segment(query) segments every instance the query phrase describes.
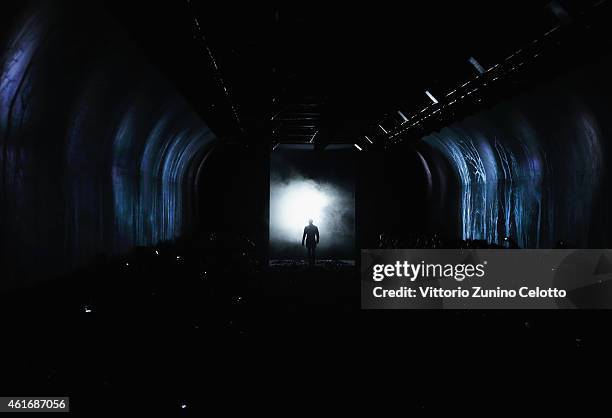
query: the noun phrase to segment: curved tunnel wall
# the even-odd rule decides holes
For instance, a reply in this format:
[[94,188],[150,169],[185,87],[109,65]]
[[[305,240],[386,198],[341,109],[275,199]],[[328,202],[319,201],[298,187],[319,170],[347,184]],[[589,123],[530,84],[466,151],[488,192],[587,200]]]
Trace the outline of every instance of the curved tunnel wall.
[[607,79],[612,67],[611,59],[607,58],[595,64],[585,67],[546,86],[520,96],[426,137],[419,146],[430,161],[436,153],[441,153],[452,168],[443,175],[453,179],[459,194],[459,207],[457,215],[460,220],[459,236],[463,239],[479,239],[500,244],[506,235],[520,246],[528,248],[551,248],[561,239],[576,247],[609,247],[611,228],[608,220],[609,196],[609,175],[605,169],[611,157],[609,143],[612,132],[612,83]]
[[176,92],[171,85],[144,60],[134,46],[126,42],[124,34],[98,11],[59,7],[60,2],[36,3],[23,13],[22,19],[2,41],[0,55],[0,169],[2,252],[3,275],[1,287],[18,285],[37,278],[59,274],[90,260],[95,254],[123,252],[134,246],[152,244],[177,237],[189,231],[196,220],[194,186],[197,167],[216,139],[205,123]]

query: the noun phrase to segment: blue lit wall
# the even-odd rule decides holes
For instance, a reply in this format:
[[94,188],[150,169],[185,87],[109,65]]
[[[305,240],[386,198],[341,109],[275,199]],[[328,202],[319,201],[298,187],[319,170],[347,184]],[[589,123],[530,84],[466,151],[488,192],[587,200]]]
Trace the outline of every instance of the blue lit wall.
[[577,247],[610,246],[610,226],[607,214],[610,203],[608,174],[605,169],[610,159],[608,144],[612,128],[611,107],[612,88],[606,74],[612,69],[610,60],[604,60],[462,121],[424,138],[424,153],[438,151],[443,154],[452,169],[447,175],[455,178],[459,193],[460,237],[464,239],[482,239],[499,244],[507,235],[524,248],[549,248],[562,239]]
[[147,63],[134,46],[126,43],[124,34],[109,21],[104,21],[92,10],[90,19],[73,19],[68,11],[53,6],[53,1],[26,10],[8,38],[0,40],[0,220],[3,274],[0,287],[8,287],[61,273],[87,262],[96,254],[123,252],[135,246],[151,244],[181,236],[192,228],[196,219],[194,193],[197,167],[216,139],[206,124],[177,93],[170,84]]

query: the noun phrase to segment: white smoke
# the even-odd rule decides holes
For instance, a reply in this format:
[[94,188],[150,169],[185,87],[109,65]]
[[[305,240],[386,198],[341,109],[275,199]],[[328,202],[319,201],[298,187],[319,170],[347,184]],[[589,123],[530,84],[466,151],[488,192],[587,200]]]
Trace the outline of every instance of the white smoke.
[[278,246],[293,248],[301,251],[301,241],[304,228],[308,223],[309,219],[318,227],[321,235],[320,240],[319,251],[332,250],[336,247],[350,247],[354,242],[354,197],[352,192],[341,189],[328,182],[323,182],[299,176],[286,180],[272,180],[270,187],[270,242]]

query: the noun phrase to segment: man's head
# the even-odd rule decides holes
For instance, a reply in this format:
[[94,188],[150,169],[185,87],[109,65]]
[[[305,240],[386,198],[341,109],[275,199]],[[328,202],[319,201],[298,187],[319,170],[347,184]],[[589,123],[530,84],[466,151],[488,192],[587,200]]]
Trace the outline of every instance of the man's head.
[[309,225],[312,225],[313,224],[313,220],[311,219],[308,220]]

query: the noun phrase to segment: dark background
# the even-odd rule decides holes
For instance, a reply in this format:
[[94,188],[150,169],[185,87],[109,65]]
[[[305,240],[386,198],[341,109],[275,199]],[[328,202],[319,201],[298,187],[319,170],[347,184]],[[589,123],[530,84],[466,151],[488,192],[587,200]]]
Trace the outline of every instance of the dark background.
[[[379,126],[398,124],[398,109],[414,114],[429,102],[425,88],[439,96],[476,75],[466,60],[473,55],[487,68],[561,23],[542,2],[405,2],[401,4],[300,4],[266,7],[260,4],[213,4],[202,1],[129,2],[112,0],[91,2],[34,1],[5,2],[0,16],[3,82],[15,50],[8,42],[22,31],[38,51],[19,94],[10,131],[5,117],[1,121],[2,164],[0,325],[3,332],[1,388],[5,394],[71,395],[74,409],[89,415],[121,409],[154,412],[211,411],[211,403],[225,411],[281,404],[278,400],[298,398],[293,409],[329,400],[340,404],[341,413],[372,400],[378,414],[382,404],[393,404],[408,412],[449,412],[481,406],[491,412],[516,402],[542,399],[539,390],[524,389],[527,374],[551,365],[564,372],[573,357],[604,364],[609,353],[591,354],[609,345],[609,311],[522,312],[364,312],[359,309],[359,280],[355,271],[287,271],[268,269],[268,209],[271,149],[303,126],[278,127],[272,116],[280,114],[290,119],[295,105],[314,104],[320,108],[314,149],[323,150],[328,143],[361,143],[355,166],[356,248],[377,247],[379,234],[442,234],[454,241],[459,233],[457,181],[447,160],[419,140],[448,126],[495,124],[518,107],[528,109],[550,149],[567,150],[579,136],[564,128],[578,120],[571,112],[557,112],[562,101],[538,101],[542,96],[564,98],[569,86],[600,121],[605,173],[609,172],[610,11],[605,4],[594,13],[583,13],[596,2],[561,1],[574,20],[546,48],[542,61],[484,91],[479,97],[405,135],[399,144],[390,144]],[[511,399],[500,399],[500,391],[487,377],[471,385],[475,367],[483,366],[504,380],[516,382],[496,368],[521,354],[540,361],[537,368],[522,363]],[[591,224],[580,226],[596,238],[584,245],[610,245],[609,184],[605,175]],[[592,395],[586,405],[574,397],[578,380],[559,379],[572,393],[546,398],[543,406],[577,404],[583,412],[597,401]],[[153,144],[159,166],[140,166],[146,144]],[[189,164],[167,156],[173,147],[188,150]],[[434,170],[430,184],[417,151],[424,155]],[[157,170],[164,165],[185,169],[165,177]],[[197,16],[206,39],[194,32],[193,18]],[[557,165],[570,171],[581,168],[564,163],[562,151]],[[215,134],[204,141],[195,134],[209,130]],[[500,132],[513,132],[519,124],[507,123]],[[196,148],[176,146],[193,137]],[[566,209],[580,196],[566,195]],[[40,17],[24,27],[25,17]],[[165,129],[155,130],[161,120],[168,123]],[[450,365],[469,369],[450,372]],[[376,142],[370,148],[363,135]]]

